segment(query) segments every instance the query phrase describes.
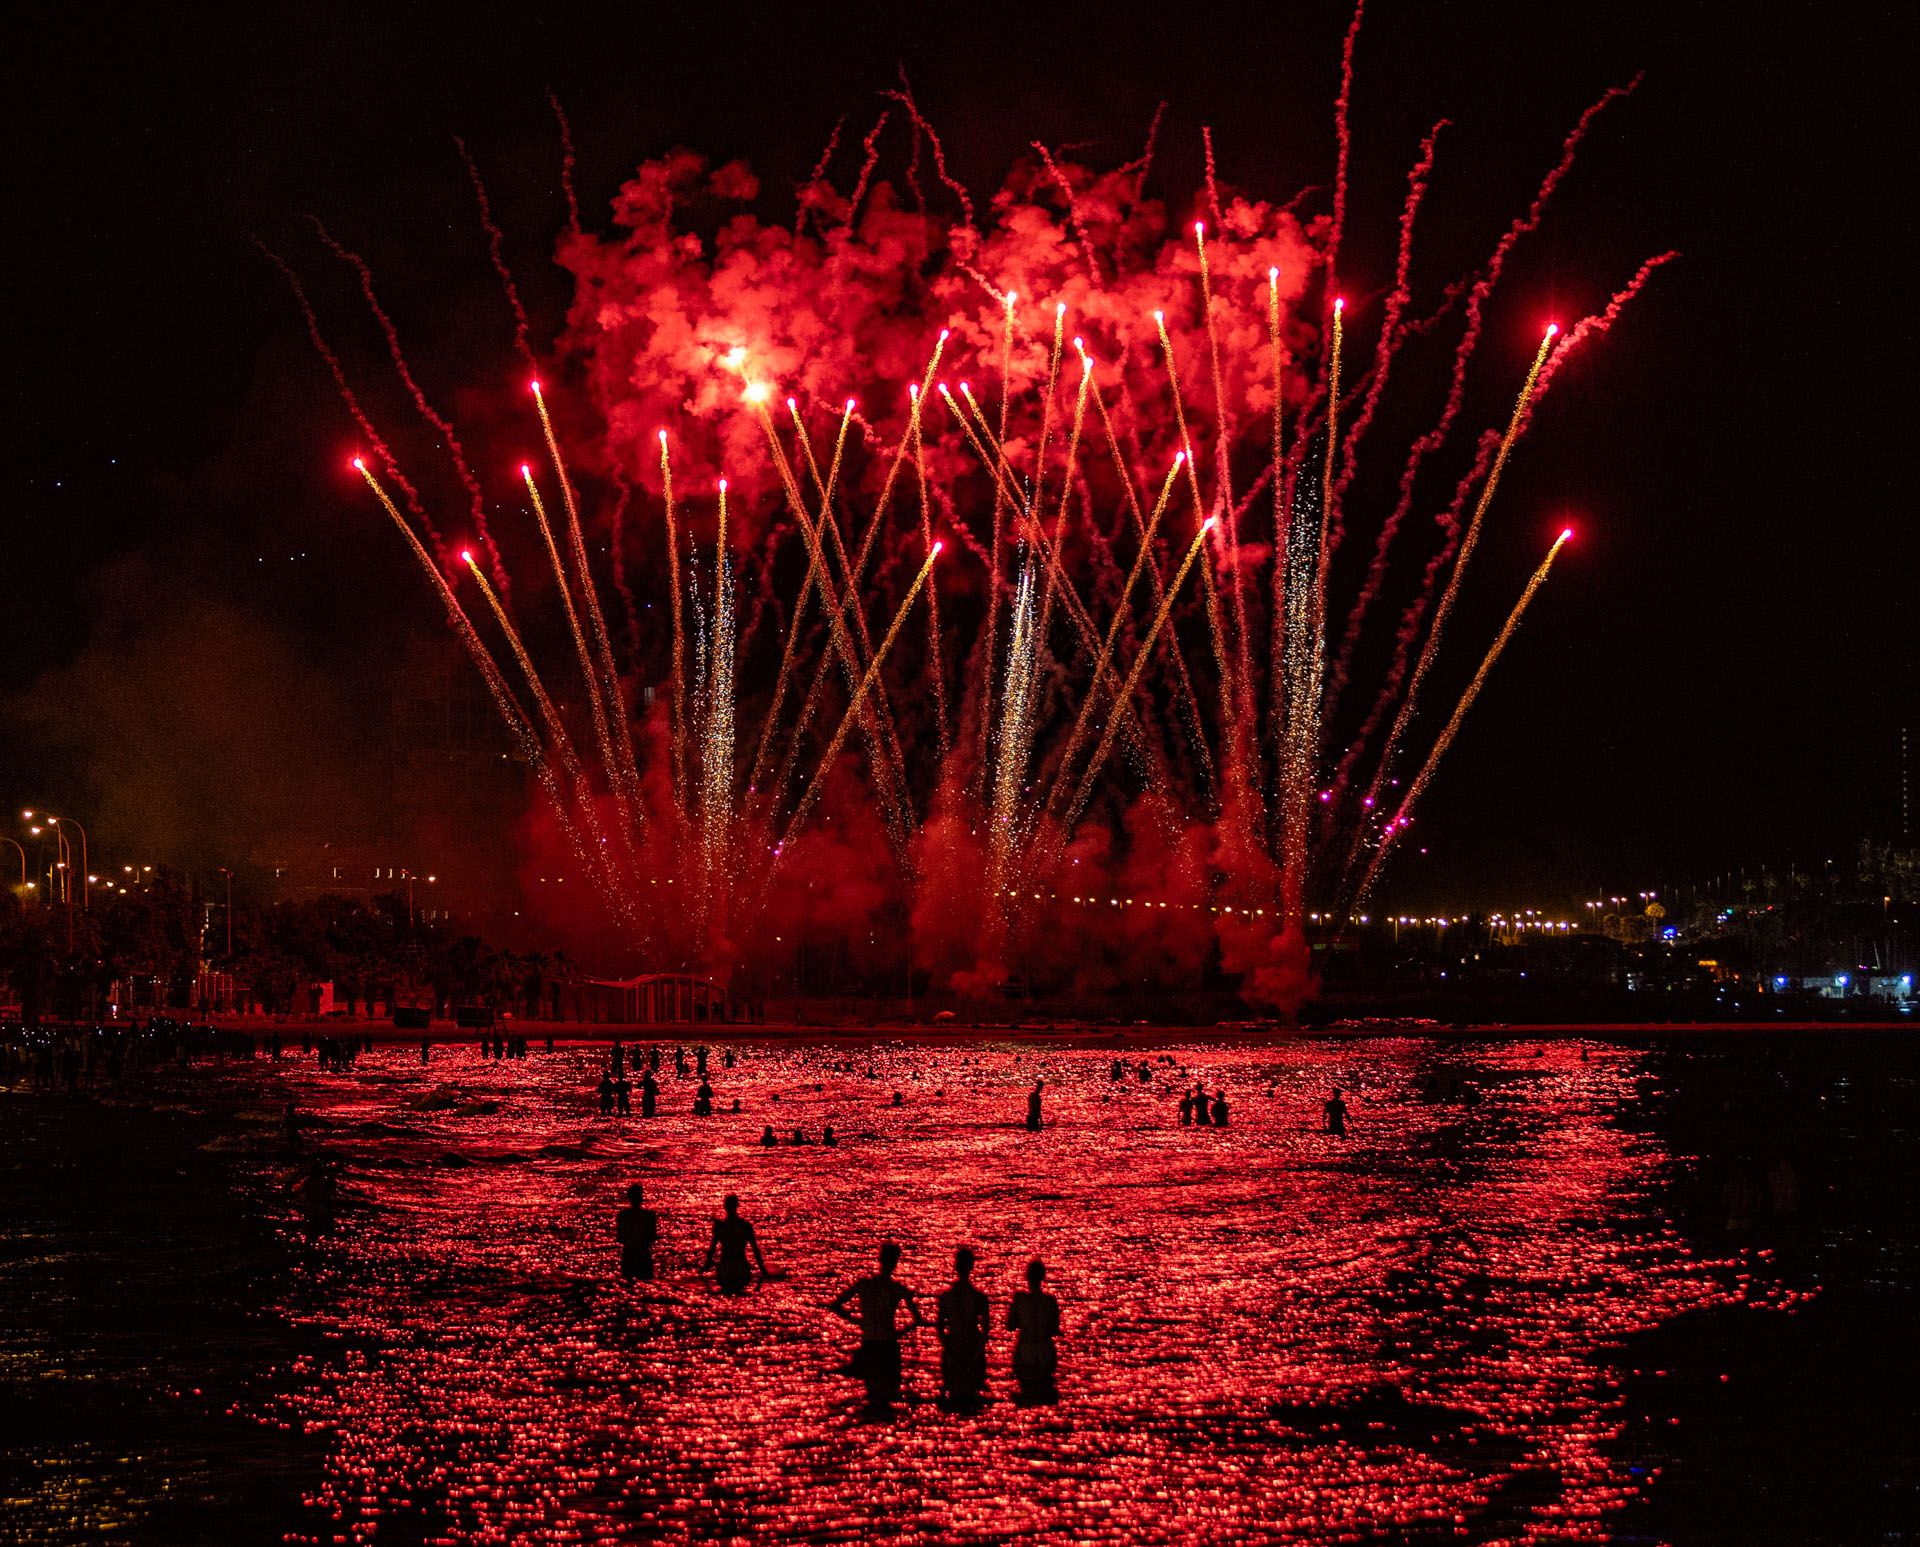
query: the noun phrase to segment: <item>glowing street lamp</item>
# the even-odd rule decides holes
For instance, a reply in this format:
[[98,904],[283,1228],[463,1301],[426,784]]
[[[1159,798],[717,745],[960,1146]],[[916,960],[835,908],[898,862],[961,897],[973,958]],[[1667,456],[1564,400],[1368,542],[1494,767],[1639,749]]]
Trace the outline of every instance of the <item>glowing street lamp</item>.
[[[63,847],[66,842],[62,825],[70,825],[80,833],[81,843],[81,858],[80,869],[83,874],[89,870],[87,833],[83,825],[71,817],[63,817],[42,811],[38,814],[41,822],[54,828],[60,834]],[[87,875],[83,887],[83,908],[90,908],[90,889],[91,875]],[[25,809],[22,814],[25,820],[33,823],[36,813],[31,809]],[[41,830],[36,826],[31,830],[36,834]],[[69,889],[67,900],[71,902]]]

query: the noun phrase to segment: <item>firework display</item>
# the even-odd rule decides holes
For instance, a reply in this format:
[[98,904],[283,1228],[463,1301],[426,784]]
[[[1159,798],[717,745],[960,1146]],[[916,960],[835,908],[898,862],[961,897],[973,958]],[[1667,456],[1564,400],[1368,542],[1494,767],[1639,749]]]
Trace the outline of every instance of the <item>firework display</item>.
[[[607,236],[568,226],[557,252],[576,289],[569,323],[530,398],[549,467],[520,466],[524,503],[486,509],[476,459],[418,385],[361,257],[321,237],[354,272],[406,389],[468,497],[474,549],[451,550],[396,436],[375,432],[292,273],[309,325],[365,438],[357,466],[430,581],[539,786],[552,829],[625,943],[647,960],[725,972],[807,921],[899,919],[914,960],[941,991],[988,992],[1015,977],[1088,991],[1176,977],[1209,960],[1254,1004],[1292,1011],[1311,990],[1304,923],[1363,903],[1562,543],[1556,542],[1404,792],[1396,776],[1476,551],[1514,536],[1488,519],[1501,478],[1569,350],[1608,328],[1666,253],[1589,318],[1542,332],[1504,428],[1481,435],[1449,495],[1425,486],[1465,411],[1465,382],[1510,252],[1537,224],[1610,90],[1580,118],[1534,198],[1484,261],[1416,319],[1409,263],[1440,127],[1425,137],[1408,179],[1391,286],[1356,304],[1339,292],[1347,216],[1349,39],[1331,214],[1311,217],[1221,185],[1208,134],[1206,179],[1186,220],[1146,190],[1152,155],[1097,172],[1037,145],[985,210],[950,176],[938,133],[903,92],[910,144],[896,180],[884,171],[883,114],[844,193],[829,148],[785,226],[758,217],[755,175],[684,152],[645,164],[619,194]],[[1354,474],[1403,344],[1446,327],[1460,316],[1441,413],[1408,450],[1387,508],[1369,521]],[[1336,712],[1396,555],[1417,569],[1372,707],[1349,728]],[[627,649],[618,650],[601,595],[610,584],[627,617]],[[1044,924],[1066,900],[1107,900],[1061,929]],[[498,267],[510,287],[477,168],[469,163]]]

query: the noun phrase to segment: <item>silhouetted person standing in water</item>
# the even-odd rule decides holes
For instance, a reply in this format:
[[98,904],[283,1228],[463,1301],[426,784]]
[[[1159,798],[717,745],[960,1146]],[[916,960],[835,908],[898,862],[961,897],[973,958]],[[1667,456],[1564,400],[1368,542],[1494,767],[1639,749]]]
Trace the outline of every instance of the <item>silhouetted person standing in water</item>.
[[1211,1125],[1211,1111],[1209,1101],[1203,1087],[1196,1085],[1192,1097],[1194,1122],[1198,1125]]
[[1230,1111],[1224,1090],[1217,1092],[1212,1105],[1212,1124],[1220,1129],[1229,1126]]
[[964,1245],[955,1251],[955,1281],[937,1297],[936,1327],[941,1343],[941,1373],[944,1397],[949,1407],[968,1412],[979,1407],[986,1380],[986,1352],[991,1323],[987,1298],[972,1281],[976,1253]]
[[[897,1243],[888,1240],[880,1248],[878,1273],[856,1280],[829,1306],[832,1313],[860,1328],[862,1341],[848,1369],[865,1383],[869,1411],[886,1411],[898,1400],[901,1386],[901,1332],[897,1320],[898,1309],[904,1304],[910,1315],[909,1329],[926,1324],[910,1291],[893,1277],[903,1250]],[[848,1308],[857,1301],[859,1309],[857,1316]]]
[[1330,1099],[1323,1106],[1325,1131],[1330,1135],[1344,1137],[1346,1133],[1347,1106],[1342,1098],[1340,1088],[1335,1088]]
[[1191,1093],[1183,1091],[1179,1107],[1181,1126],[1191,1126],[1193,1119],[1193,1099]]
[[739,1198],[730,1194],[723,1199],[724,1216],[713,1223],[713,1234],[701,1271],[715,1271],[716,1285],[722,1293],[732,1295],[743,1293],[751,1282],[752,1272],[748,1256],[757,1264],[763,1284],[768,1274],[754,1228],[750,1223],[739,1216]]
[[659,1083],[650,1067],[643,1075],[641,1082],[642,1114],[643,1118],[651,1118],[655,1116],[659,1091]]
[[714,1093],[711,1085],[703,1074],[698,1088],[693,1106],[694,1116],[711,1116]]
[[657,1213],[643,1206],[643,1187],[637,1183],[627,1188],[627,1203],[616,1215],[616,1235],[621,1247],[621,1266],[624,1277],[651,1280],[654,1276],[654,1252],[658,1230]]
[[598,1086],[599,1109],[601,1115],[612,1115],[615,1091],[615,1085],[610,1073],[603,1073]]
[[1025,1404],[1045,1404],[1057,1400],[1057,1355],[1056,1340],[1061,1326],[1058,1299],[1043,1290],[1046,1274],[1045,1264],[1039,1259],[1033,1259],[1026,1268],[1027,1290],[1015,1292],[1006,1319],[1006,1326],[1017,1333],[1011,1368],[1019,1388],[1019,1400]]
[[1029,1132],[1040,1132],[1042,1128],[1042,1094],[1044,1083],[1043,1079],[1037,1079],[1034,1086],[1028,1097],[1026,1125]]

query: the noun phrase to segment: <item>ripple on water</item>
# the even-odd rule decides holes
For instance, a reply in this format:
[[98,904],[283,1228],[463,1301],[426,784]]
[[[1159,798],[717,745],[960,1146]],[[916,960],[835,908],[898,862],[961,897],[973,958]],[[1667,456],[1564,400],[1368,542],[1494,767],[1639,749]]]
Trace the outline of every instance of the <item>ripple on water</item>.
[[[1614,1119],[1643,1075],[1636,1053],[1517,1042],[1458,1052],[1484,1098],[1474,1107],[1420,1100],[1415,1077],[1437,1060],[1431,1044],[1386,1041],[1244,1049],[1208,1042],[1169,1048],[1150,1085],[1108,1079],[1110,1053],[1074,1047],[745,1044],[737,1069],[712,1068],[719,1117],[690,1116],[695,1081],[664,1065],[659,1118],[600,1119],[589,1094],[605,1048],[575,1047],[494,1064],[465,1048],[379,1050],[347,1076],[290,1065],[279,1074],[346,1168],[351,1209],[286,1290],[284,1313],[339,1342],[339,1356],[291,1373],[263,1416],[324,1432],[333,1446],[321,1501],[352,1535],[575,1544],[632,1534],[674,1539],[997,1541],[1022,1533],[1088,1542],[1311,1541],[1382,1535],[1595,1541],[1637,1486],[1616,1445],[1631,1416],[1605,1349],[1689,1310],[1756,1295],[1732,1263],[1700,1260],[1661,1216],[1655,1192],[1666,1153]],[[1007,1333],[995,1337],[993,1404],[965,1419],[935,1407],[938,1350],[927,1332],[909,1339],[906,1407],[882,1422],[859,1415],[856,1386],[834,1375],[850,1340],[823,1305],[869,1265],[883,1234],[907,1247],[902,1276],[931,1308],[957,1243],[973,1243],[998,1317],[1029,1256],[1045,1257],[1065,1314],[1060,1404],[1026,1409],[1010,1401]],[[713,1296],[694,1275],[720,1196],[738,1191],[782,1279],[736,1301]],[[610,1227],[620,1188],[638,1180],[663,1218],[658,1281],[620,1283]],[[1182,1129],[1175,1105],[1197,1079],[1230,1095],[1232,1127]],[[1335,1082],[1349,1093],[1352,1132],[1344,1142],[1318,1132],[1319,1104]],[[1019,1126],[1033,1078],[1047,1080],[1047,1130]]]

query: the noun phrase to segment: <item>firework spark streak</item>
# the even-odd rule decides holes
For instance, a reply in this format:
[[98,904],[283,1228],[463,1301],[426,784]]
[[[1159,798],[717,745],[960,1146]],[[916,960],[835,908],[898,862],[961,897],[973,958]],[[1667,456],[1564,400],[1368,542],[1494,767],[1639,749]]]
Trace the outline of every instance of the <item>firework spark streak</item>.
[[[409,547],[447,612],[449,623],[476,666],[504,723],[535,771],[555,809],[564,834],[575,856],[590,875],[601,873],[568,810],[567,803],[538,738],[518,704],[492,656],[474,628],[442,572],[394,502],[361,458],[353,459],[353,468],[360,474]],[[631,913],[617,893],[607,893],[608,904],[621,916],[630,919]]]
[[1558,553],[1573,535],[1570,528],[1561,532],[1527,583],[1519,599],[1487,653],[1398,808],[1384,830],[1356,894],[1356,904],[1367,898],[1391,849],[1411,821],[1414,807],[1428,786],[1443,755],[1451,747],[1465,717],[1479,695],[1493,667],[1517,629],[1533,597],[1545,581]]
[[733,581],[726,537],[728,484],[724,478],[719,481],[713,619],[701,739],[701,835],[704,872],[702,892],[703,906],[724,916],[725,897],[720,894],[730,873],[733,762],[735,733],[735,639]]
[[863,709],[870,691],[912,605],[928,578],[943,545],[935,541],[896,613],[867,670],[854,688],[850,701],[813,777],[790,819],[784,836],[773,852],[776,860],[784,853],[812,809],[846,741],[850,728]]
[[658,431],[660,471],[667,547],[672,639],[671,646],[671,686],[672,700],[671,745],[675,805],[684,812],[688,780],[687,711],[683,593],[680,575],[680,556],[667,431]]
[[1196,533],[1126,677],[1118,692],[1101,737],[1075,790],[1062,826],[1063,834],[1069,832],[1085,810],[1095,782],[1104,766],[1125,716],[1127,706],[1158,633],[1164,627],[1175,598],[1201,550],[1214,522],[1209,518]]
[[[1476,547],[1482,524],[1514,445],[1525,426],[1535,389],[1559,331],[1557,325],[1549,325],[1534,357],[1453,564],[1422,649],[1397,710],[1363,801],[1363,810],[1371,810],[1379,798],[1399,744],[1412,718],[1420,688],[1438,652],[1441,634],[1457,599],[1464,573]],[[1348,857],[1348,874],[1357,860],[1361,827]]]

